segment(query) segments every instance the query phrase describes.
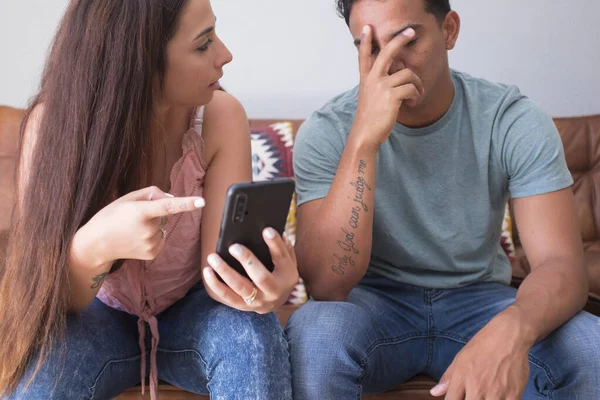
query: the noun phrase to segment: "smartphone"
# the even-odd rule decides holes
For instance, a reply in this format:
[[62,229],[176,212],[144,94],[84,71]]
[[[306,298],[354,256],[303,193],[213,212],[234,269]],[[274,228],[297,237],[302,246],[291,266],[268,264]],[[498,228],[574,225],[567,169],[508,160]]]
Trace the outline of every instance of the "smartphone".
[[227,193],[218,240],[216,253],[233,268],[243,276],[248,277],[242,265],[229,253],[229,247],[234,244],[240,244],[248,248],[271,273],[274,268],[269,249],[264,240],[262,233],[265,228],[270,227],[274,229],[281,235],[283,234],[295,186],[294,180],[290,178],[278,178],[268,181],[236,183],[230,186]]

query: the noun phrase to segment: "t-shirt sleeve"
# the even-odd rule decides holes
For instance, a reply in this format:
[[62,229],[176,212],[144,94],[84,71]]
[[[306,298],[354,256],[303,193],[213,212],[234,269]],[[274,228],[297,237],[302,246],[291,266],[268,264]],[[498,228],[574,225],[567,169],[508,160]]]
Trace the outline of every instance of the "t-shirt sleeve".
[[508,177],[508,184],[510,193],[513,198],[518,198],[548,193],[569,187],[574,183],[566,163],[562,141],[556,127],[551,118],[542,111],[533,102],[526,98],[521,98],[509,106],[500,118],[499,129],[505,136],[504,144],[502,148],[502,158]]
[[298,132],[294,148],[293,158],[296,189],[298,196],[298,205],[314,200],[324,198],[328,193],[336,173],[344,145],[342,137],[343,132],[339,122],[331,115],[318,111],[303,123]]

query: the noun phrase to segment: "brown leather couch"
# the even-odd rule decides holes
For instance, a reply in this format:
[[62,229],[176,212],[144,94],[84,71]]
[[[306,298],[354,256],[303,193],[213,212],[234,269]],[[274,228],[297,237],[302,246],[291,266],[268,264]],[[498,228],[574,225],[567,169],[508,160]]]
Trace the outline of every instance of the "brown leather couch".
[[[565,146],[567,162],[575,180],[573,188],[577,202],[590,280],[590,295],[586,309],[600,317],[600,115],[595,116],[555,119]],[[20,122],[23,116],[23,110],[0,106],[0,263],[4,258],[6,243],[6,232],[9,228],[10,212],[13,196],[13,182]],[[364,396],[366,400],[415,400],[434,399],[428,392],[436,383],[428,377],[420,376],[386,393]],[[515,242],[517,250],[517,256],[513,264],[513,283],[516,287],[530,271],[530,267],[523,252],[515,232]],[[160,387],[160,400],[207,399],[207,396],[200,396],[184,392],[164,383]],[[138,388],[132,388],[117,398],[122,400],[149,399],[149,395],[142,396]],[[285,305],[276,312],[282,324],[286,322],[296,306]],[[257,120],[251,122],[252,127],[260,128],[275,121]],[[298,128],[301,121],[293,121],[294,128]]]

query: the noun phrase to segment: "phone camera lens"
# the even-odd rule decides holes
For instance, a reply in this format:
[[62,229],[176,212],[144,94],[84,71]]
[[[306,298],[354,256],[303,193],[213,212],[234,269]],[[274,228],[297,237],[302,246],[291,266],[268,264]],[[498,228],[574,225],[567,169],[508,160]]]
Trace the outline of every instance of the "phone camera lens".
[[237,196],[236,196],[234,208],[234,212],[233,221],[237,223],[242,222],[244,218],[245,215],[247,215],[246,207],[247,203],[247,195],[242,193]]

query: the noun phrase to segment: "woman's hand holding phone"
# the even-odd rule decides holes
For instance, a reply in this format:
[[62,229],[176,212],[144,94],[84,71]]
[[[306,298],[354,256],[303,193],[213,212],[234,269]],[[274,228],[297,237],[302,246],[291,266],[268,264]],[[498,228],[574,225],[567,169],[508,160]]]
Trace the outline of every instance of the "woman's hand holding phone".
[[[217,301],[236,309],[244,311],[252,311],[262,314],[269,313],[285,302],[299,279],[296,257],[293,246],[284,233],[282,238],[273,228],[266,228],[263,232],[263,238],[269,249],[274,266],[273,272],[269,271],[250,250],[243,246],[238,244],[231,245],[229,249],[232,256],[240,262],[250,279],[243,276],[230,266],[216,253],[209,255],[207,259],[210,266],[205,267],[203,271],[204,284],[207,291],[212,298]],[[221,276],[222,282],[217,276]]]

